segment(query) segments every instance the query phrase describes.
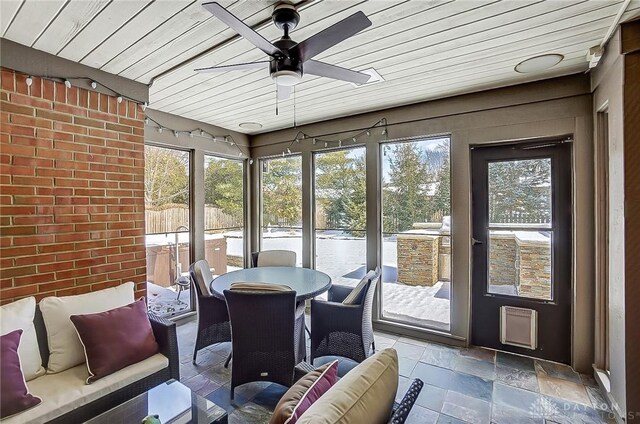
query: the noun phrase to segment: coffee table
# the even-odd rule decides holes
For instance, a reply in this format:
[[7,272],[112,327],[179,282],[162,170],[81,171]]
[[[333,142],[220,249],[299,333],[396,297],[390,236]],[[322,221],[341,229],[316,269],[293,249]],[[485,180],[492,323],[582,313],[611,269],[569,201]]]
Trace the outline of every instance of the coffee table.
[[184,424],[188,423],[199,424],[227,424],[228,420],[226,411],[214,403],[192,391],[186,386],[174,379],[157,386],[142,394],[86,422],[90,424],[138,424],[148,415],[158,414],[162,424]]

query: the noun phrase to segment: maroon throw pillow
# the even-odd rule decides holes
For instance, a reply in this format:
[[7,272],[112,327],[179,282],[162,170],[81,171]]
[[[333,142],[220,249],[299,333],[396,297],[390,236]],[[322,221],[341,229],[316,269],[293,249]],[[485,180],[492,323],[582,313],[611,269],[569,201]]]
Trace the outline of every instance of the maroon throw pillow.
[[318,368],[313,371],[308,373],[295,383],[283,396],[278,403],[270,420],[269,424],[295,424],[308,409],[337,382],[338,361],[336,360]]
[[70,318],[75,327],[84,348],[87,366],[90,375],[87,380],[87,385],[119,370],[148,358],[158,352],[159,347],[155,339],[147,313],[146,305],[143,298],[128,305],[100,313],[81,315],[72,315]]
[[17,352],[23,330],[18,329],[0,337],[0,417],[2,419],[26,410],[41,403],[41,399],[30,394],[27,387],[20,364],[20,360]]

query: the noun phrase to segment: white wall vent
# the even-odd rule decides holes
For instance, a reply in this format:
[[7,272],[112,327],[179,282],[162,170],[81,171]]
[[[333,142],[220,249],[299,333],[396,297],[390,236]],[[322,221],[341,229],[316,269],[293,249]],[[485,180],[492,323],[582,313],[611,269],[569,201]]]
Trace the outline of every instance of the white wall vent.
[[500,311],[500,323],[501,343],[503,344],[526,348],[533,350],[537,349],[537,311],[530,309],[507,306],[501,306]]

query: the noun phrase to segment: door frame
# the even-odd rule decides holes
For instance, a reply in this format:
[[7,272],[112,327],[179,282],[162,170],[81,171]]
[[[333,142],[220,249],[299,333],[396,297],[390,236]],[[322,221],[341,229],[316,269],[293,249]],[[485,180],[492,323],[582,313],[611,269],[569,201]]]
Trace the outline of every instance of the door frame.
[[[572,359],[572,333],[573,253],[572,146],[567,138],[551,138],[532,141],[475,145],[470,146],[472,210],[472,237],[482,242],[471,246],[472,260],[470,341],[474,344],[511,352],[570,364]],[[488,190],[488,162],[524,159],[551,158],[552,192],[552,217],[550,230],[553,234],[552,265],[552,300],[547,300],[488,293],[488,215],[489,211]],[[565,340],[565,343],[545,343],[541,337],[535,350],[500,344],[499,339],[499,307],[504,305],[529,308],[538,311],[538,334],[553,332],[555,340]],[[560,328],[557,324],[558,320],[567,323]],[[564,280],[567,284],[558,284]]]

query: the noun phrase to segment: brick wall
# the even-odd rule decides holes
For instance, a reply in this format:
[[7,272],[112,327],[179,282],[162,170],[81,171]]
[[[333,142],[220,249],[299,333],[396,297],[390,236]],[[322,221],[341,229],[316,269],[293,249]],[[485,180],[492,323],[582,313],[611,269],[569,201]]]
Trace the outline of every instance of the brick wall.
[[144,117],[140,106],[126,100],[119,104],[115,97],[74,87],[67,89],[64,84],[34,77],[32,87],[26,86],[26,75],[2,68],[1,74],[0,169],[0,302],[5,303],[26,296],[68,295],[88,292],[130,281],[135,281],[137,296],[145,293],[146,268],[144,238]]

